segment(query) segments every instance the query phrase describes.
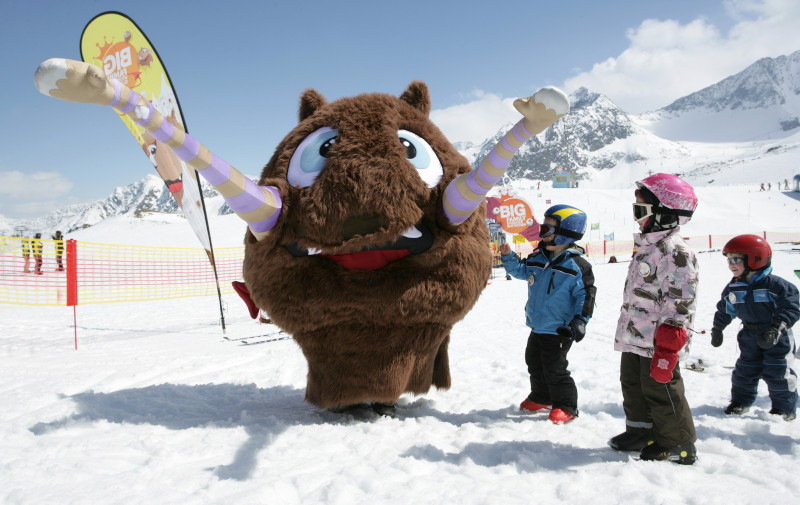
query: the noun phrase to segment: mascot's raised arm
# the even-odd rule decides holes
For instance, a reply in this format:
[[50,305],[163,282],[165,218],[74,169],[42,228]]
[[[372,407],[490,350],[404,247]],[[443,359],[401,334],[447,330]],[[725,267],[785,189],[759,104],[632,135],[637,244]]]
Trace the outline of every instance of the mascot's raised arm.
[[320,407],[333,409],[370,402],[381,408],[394,405],[402,393],[425,394],[432,385],[445,389],[451,385],[447,350],[451,327],[468,313],[486,284],[491,263],[484,197],[502,177],[512,157],[527,139],[541,132],[569,111],[567,96],[555,88],[546,88],[513,104],[524,116],[474,171],[428,117],[431,106],[427,85],[415,80],[400,97],[376,93],[340,99],[329,103],[313,89],[301,95],[298,125],[281,142],[255,184],[178,127],[174,128],[150,103],[91,64],[55,58],[41,64],[35,75],[36,86],[43,94],[66,101],[109,106],[128,115],[212,184],[249,227],[245,237],[244,278],[255,306],[265,310],[276,324],[292,334],[308,361],[306,400]]

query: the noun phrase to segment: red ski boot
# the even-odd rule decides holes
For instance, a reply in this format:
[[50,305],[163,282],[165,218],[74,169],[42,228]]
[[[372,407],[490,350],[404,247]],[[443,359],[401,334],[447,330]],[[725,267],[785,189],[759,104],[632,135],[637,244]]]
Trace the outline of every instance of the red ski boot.
[[549,419],[551,421],[555,424],[561,424],[566,423],[574,419],[576,417],[569,412],[558,408],[555,408],[550,412]]
[[538,403],[530,400],[526,398],[520,405],[520,410],[523,411],[536,412],[545,409],[551,409],[552,407],[551,405],[547,405]]

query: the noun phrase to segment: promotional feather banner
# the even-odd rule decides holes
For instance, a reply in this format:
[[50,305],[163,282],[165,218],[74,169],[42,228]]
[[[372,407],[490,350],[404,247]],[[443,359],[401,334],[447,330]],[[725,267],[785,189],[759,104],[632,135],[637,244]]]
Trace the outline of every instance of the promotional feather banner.
[[[177,96],[165,67],[154,46],[135,22],[122,13],[109,11],[97,15],[86,25],[81,36],[80,45],[82,59],[103,69],[105,75],[136,91],[147,99],[173,127],[188,132]],[[116,113],[127,127],[162,179],[206,251],[216,276],[212,244],[201,189],[196,171],[179,159],[172,150],[163,145],[141,126],[136,124],[127,114]],[[217,284],[218,293],[221,308],[221,293]],[[222,327],[226,328],[221,309]]]
[[[165,67],[154,47],[135,22],[123,14],[116,12],[105,12],[92,19],[85,28],[81,36],[80,47],[83,61],[101,67],[106,75],[115,79],[146,97],[163,116],[175,127],[187,131],[179,102]],[[117,113],[133,135],[167,187],[211,258],[211,242],[206,222],[203,202],[195,171],[186,165],[169,149],[160,147],[158,141],[126,115]]]

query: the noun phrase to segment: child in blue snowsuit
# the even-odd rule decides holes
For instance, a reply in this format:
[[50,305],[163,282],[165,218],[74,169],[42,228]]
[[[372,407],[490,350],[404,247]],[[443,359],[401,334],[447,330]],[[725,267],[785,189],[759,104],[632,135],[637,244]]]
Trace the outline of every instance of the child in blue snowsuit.
[[525,353],[525,358],[530,376],[531,392],[519,407],[524,411],[551,409],[549,419],[556,424],[568,422],[578,416],[576,385],[568,370],[567,354],[573,341],[578,342],[585,336],[585,326],[592,314],[595,296],[594,278],[591,266],[583,257],[584,250],[573,243],[585,232],[586,215],[578,209],[565,205],[555,205],[546,211],[545,220],[541,227],[539,248],[523,261],[513,254],[508,243],[501,247],[501,261],[507,273],[516,278],[528,281],[528,300],[525,307],[526,323],[531,329]]
[[724,289],[715,314],[712,331],[712,345],[716,347],[722,345],[723,337],[722,330],[729,325],[734,317],[739,317],[744,325],[737,337],[740,353],[732,375],[731,404],[724,410],[727,415],[740,415],[746,412],[756,399],[759,379],[763,379],[767,385],[772,406],[769,414],[780,415],[787,421],[795,419],[798,399],[797,376],[792,368],[796,347],[791,328],[800,318],[800,303],[797,287],[780,277],[771,274],[771,248],[765,240],[755,235],[742,235],[730,240],[722,250],[735,277]]

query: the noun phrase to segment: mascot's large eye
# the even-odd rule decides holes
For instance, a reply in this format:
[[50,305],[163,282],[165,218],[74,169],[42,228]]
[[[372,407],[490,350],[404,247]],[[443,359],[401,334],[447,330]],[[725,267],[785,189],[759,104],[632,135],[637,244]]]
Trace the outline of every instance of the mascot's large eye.
[[443,175],[443,169],[440,161],[431,147],[424,139],[409,131],[405,130],[399,130],[398,135],[401,143],[405,149],[407,158],[417,169],[420,176],[429,188],[435,187],[440,181]]
[[287,179],[292,186],[307,187],[313,183],[323,168],[329,155],[329,151],[337,140],[338,132],[330,127],[323,127],[312,133],[301,142],[293,154],[289,164]]

